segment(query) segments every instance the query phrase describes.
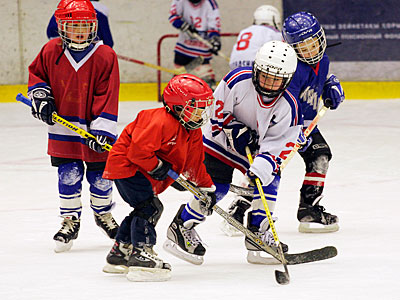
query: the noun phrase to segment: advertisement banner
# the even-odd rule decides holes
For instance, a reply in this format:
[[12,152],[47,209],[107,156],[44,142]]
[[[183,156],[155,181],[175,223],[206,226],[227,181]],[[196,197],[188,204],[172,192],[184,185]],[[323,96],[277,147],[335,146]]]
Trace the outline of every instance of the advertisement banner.
[[319,1],[311,0],[283,0],[283,10],[284,18],[294,13],[301,11],[307,11],[315,15],[319,22],[324,28],[327,38],[328,46],[340,42],[341,44],[337,46],[328,48],[327,52],[331,61],[400,61],[400,0],[394,0],[371,1],[359,0],[339,0],[331,1],[323,0]]

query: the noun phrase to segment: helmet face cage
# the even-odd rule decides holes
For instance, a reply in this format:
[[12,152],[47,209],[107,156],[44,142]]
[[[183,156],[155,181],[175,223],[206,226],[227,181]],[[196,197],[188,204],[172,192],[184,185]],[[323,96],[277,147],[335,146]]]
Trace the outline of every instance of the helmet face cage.
[[67,47],[73,50],[78,51],[82,51],[88,47],[93,41],[97,35],[97,20],[76,20],[72,21],[59,19],[58,22],[58,32],[61,38]]
[[293,46],[298,56],[298,59],[308,64],[313,65],[317,63],[321,60],[326,49],[326,39],[324,31],[315,17],[311,13],[305,12],[300,12],[292,15],[285,19],[282,32],[283,37],[286,42]]
[[197,129],[204,125],[208,121],[210,117],[211,109],[213,101],[209,99],[205,100],[200,99],[196,99],[192,98],[194,99],[189,100],[184,107],[177,105],[174,106],[174,110],[180,122],[186,129],[191,130]]
[[326,40],[324,31],[323,31],[322,26],[317,33],[310,37],[300,42],[291,44],[294,48],[298,56],[299,60],[311,65],[317,64],[321,60],[326,49]]
[[297,58],[296,53],[292,47],[286,43],[279,41],[271,41],[266,43],[258,50],[253,64],[252,77],[252,81],[257,92],[262,95],[271,98],[276,97],[282,93],[288,86],[296,70],[297,64]]
[[174,116],[186,129],[191,130],[198,129],[207,122],[210,117],[210,112],[214,101],[213,92],[206,82],[196,76],[189,74],[182,74],[174,77],[170,80],[163,92],[163,102],[166,110]]
[[293,76],[293,74],[278,75],[267,68],[260,67],[255,62],[253,65],[253,83],[255,86],[257,92],[266,97],[271,98],[277,97],[279,95],[286,89],[290,82]]
[[98,23],[95,10],[92,3],[88,0],[61,0],[55,13],[55,16],[58,27],[58,32],[64,44],[69,48],[76,51],[81,51],[86,49],[93,42],[97,35]]

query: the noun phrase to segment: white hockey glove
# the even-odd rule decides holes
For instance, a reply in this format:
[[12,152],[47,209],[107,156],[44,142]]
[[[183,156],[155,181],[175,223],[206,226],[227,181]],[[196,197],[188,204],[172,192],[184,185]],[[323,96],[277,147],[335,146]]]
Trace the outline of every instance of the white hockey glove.
[[216,196],[215,194],[216,188],[214,185],[210,187],[199,187],[199,190],[204,194],[206,195],[207,201],[205,201],[198,199],[201,212],[203,215],[207,216],[211,215],[213,211],[212,209],[216,203]]

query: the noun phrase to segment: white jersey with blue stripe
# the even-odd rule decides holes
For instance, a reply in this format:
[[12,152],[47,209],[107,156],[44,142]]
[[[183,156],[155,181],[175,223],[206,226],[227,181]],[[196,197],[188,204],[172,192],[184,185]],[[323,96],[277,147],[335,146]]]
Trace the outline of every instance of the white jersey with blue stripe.
[[[187,0],[173,0],[171,5],[169,21],[173,26],[179,29],[182,23],[185,21],[194,27],[202,37],[207,39],[214,35],[220,35],[220,14],[218,6],[215,0],[203,0],[200,4],[196,5]],[[175,50],[179,54],[190,57],[195,57],[202,56],[206,59],[211,59],[212,54],[209,50],[209,47],[195,39],[191,39],[188,34],[179,31],[179,34]]]
[[259,153],[255,158],[250,170],[259,176],[264,185],[268,185],[273,179],[273,172],[277,171],[280,162],[293,148],[299,135],[301,127],[301,120],[299,120],[297,102],[293,95],[286,91],[278,97],[271,99],[264,98],[256,91],[252,81],[252,67],[243,67],[234,70],[227,74],[219,84],[214,93],[215,101],[210,121],[203,127],[203,139],[205,151],[226,163],[244,172],[250,167],[246,158],[229,147],[223,127],[234,119],[244,124],[251,129],[256,131],[259,137]]
[[237,40],[232,49],[229,66],[231,70],[240,67],[251,66],[256,56],[256,52],[267,42],[271,41],[276,40],[282,41],[282,36],[280,32],[274,28],[269,26],[263,25],[252,25],[240,31]]

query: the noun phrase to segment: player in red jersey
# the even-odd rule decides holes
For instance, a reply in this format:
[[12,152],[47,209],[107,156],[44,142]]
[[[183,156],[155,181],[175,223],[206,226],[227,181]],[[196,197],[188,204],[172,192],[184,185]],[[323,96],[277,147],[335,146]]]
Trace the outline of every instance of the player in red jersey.
[[115,243],[107,257],[107,265],[103,268],[103,272],[114,273],[123,273],[128,272],[127,279],[133,281],[164,281],[170,278],[170,265],[162,261],[153,250],[156,240],[156,234],[155,227],[164,208],[157,196],[175,181],[167,175],[170,169],[182,174],[195,184],[215,202],[215,187],[203,164],[204,156],[201,127],[209,118],[209,109],[213,103],[213,96],[212,91],[202,79],[190,74],[184,74],[173,77],[165,89],[163,95],[163,101],[165,108],[159,108],[141,111],[133,122],[126,126],[111,151],[107,163],[104,174],[104,178],[113,179],[123,199],[134,209],[122,222],[117,234]]
[[[51,164],[58,168],[58,181],[60,201],[60,214],[63,219],[61,229],[55,234],[56,252],[68,251],[72,246],[73,240],[77,238],[80,226],[82,181],[85,173],[90,186],[90,197],[96,223],[110,238],[114,238],[119,227],[110,213],[113,206],[112,199],[112,181],[101,178],[108,153],[101,147],[106,143],[111,143],[117,138],[116,125],[118,113],[119,73],[116,54],[109,46],[105,46],[101,41],[95,42],[97,27],[96,11],[89,0],[62,0],[57,7],[55,14],[60,37],[52,40],[45,44],[38,55],[29,67],[28,95],[32,101],[32,115],[49,125],[48,144],[48,153],[51,157]],[[54,123],[52,119],[53,112],[94,135],[97,139],[84,139],[63,126]]]

